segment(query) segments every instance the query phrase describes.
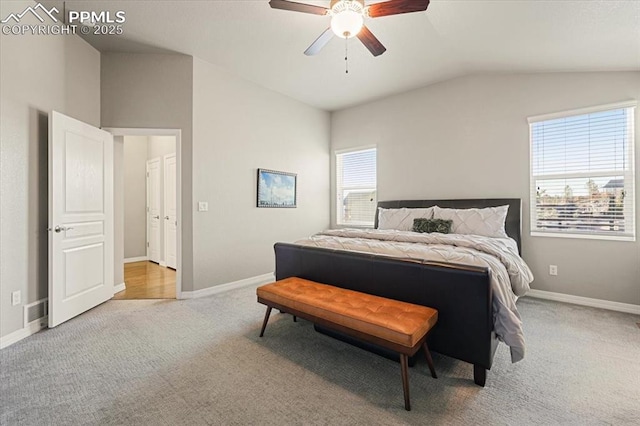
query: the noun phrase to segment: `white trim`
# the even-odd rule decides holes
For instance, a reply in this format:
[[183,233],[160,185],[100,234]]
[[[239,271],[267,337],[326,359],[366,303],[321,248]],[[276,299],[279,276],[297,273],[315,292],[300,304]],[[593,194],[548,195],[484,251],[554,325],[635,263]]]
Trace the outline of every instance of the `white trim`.
[[159,266],[164,267],[166,268],[167,266],[166,262],[162,260],[159,262]]
[[272,273],[265,274],[248,278],[203,289],[194,291],[183,291],[181,295],[181,299],[190,299],[204,297],[252,285],[262,285],[274,281],[274,274]]
[[636,206],[637,201],[636,197],[640,194],[636,194],[636,162],[635,151],[637,142],[635,135],[635,122],[636,108],[633,109],[627,109],[627,122],[628,124],[627,135],[633,138],[633,143],[629,143],[629,150],[628,154],[631,167],[630,173],[628,170],[628,175],[625,175],[625,179],[629,177],[629,182],[625,182],[625,189],[633,194],[631,201],[625,196],[624,208],[628,209],[630,207],[634,215],[626,217],[625,228],[630,230],[630,231],[635,237],[636,233],[636,219],[637,215]]
[[146,256],[137,256],[139,257],[126,258],[124,259],[124,263],[131,263],[144,261],[148,261],[148,257]]
[[637,107],[638,103],[635,99],[626,101],[582,108],[539,115],[528,117],[528,123],[532,123],[559,118],[563,118],[569,115],[579,115],[610,110]]
[[171,129],[163,128],[165,129],[155,128],[122,128],[102,127],[102,130],[108,131],[116,136],[175,136],[180,135],[181,131],[180,129]]
[[367,145],[349,148],[342,149],[338,150],[334,150],[334,154],[337,155],[353,152],[377,150],[377,146],[378,145],[375,144],[371,145]]
[[119,292],[123,291],[126,289],[126,285],[125,282],[123,282],[114,286],[114,295]]
[[9,334],[3,337],[0,337],[0,349],[3,349],[38,332],[43,329],[47,327],[48,320],[48,316],[44,316],[29,323],[23,328]]
[[598,299],[583,297],[560,293],[538,290],[532,289],[525,295],[534,298],[550,300],[578,305],[593,307],[632,314],[640,315],[640,305],[630,304]]

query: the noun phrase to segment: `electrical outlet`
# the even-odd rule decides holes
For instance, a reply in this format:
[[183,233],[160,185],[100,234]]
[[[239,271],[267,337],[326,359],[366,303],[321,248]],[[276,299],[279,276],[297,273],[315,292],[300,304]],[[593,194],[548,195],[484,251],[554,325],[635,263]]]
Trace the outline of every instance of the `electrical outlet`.
[[11,298],[12,306],[15,306],[20,304],[21,302],[21,292],[19,291],[15,291],[11,293]]
[[558,269],[557,265],[549,265],[549,274],[552,276],[557,276],[558,274]]
[[209,211],[208,210],[208,202],[198,202],[198,211],[203,212]]

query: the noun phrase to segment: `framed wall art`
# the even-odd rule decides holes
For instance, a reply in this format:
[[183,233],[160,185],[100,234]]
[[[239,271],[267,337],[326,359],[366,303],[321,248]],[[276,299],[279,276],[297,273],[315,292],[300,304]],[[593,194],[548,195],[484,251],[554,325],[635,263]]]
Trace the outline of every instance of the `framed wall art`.
[[297,175],[293,173],[282,172],[265,169],[257,169],[257,207],[278,208],[297,208]]

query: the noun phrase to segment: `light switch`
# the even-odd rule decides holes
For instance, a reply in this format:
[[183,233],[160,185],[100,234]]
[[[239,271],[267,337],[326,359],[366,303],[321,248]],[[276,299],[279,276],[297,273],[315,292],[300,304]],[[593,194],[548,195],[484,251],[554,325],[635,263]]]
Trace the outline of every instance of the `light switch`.
[[203,212],[209,211],[208,210],[208,202],[198,202],[198,211]]

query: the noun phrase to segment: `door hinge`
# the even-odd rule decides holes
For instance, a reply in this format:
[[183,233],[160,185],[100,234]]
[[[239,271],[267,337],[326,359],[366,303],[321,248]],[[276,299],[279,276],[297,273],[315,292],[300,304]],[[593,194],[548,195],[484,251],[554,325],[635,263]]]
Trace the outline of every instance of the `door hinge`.
[[147,242],[147,247],[150,247],[149,242]]

